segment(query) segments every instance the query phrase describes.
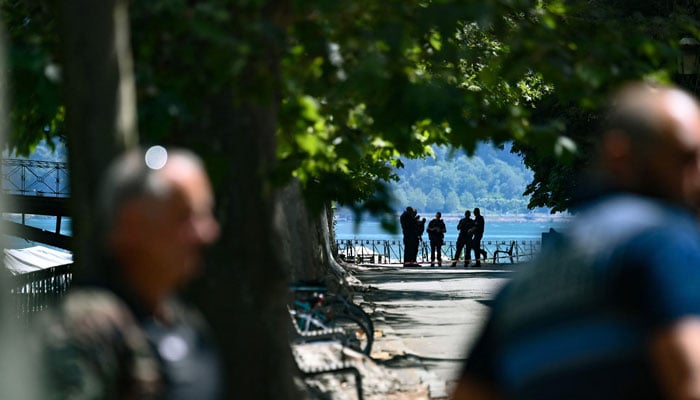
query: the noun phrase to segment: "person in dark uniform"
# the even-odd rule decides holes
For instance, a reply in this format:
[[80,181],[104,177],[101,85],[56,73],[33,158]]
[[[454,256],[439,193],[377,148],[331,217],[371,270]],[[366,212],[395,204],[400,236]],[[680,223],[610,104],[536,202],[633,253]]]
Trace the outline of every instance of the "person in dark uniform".
[[418,214],[418,210],[414,209],[415,215],[415,230],[416,238],[414,242],[412,242],[411,260],[412,264],[416,266],[421,266],[417,261],[418,252],[423,242],[423,234],[426,229],[426,218],[422,217]]
[[436,254],[437,256],[438,267],[442,265],[442,248],[444,236],[446,229],[445,223],[441,218],[441,213],[437,212],[434,219],[429,222],[427,229],[431,251],[431,266],[435,266]]
[[469,265],[470,261],[470,253],[471,255],[470,247],[472,242],[474,222],[471,218],[471,212],[467,209],[464,214],[464,218],[460,219],[456,229],[459,231],[456,247],[455,255],[451,266],[455,267],[461,255],[462,249],[465,249],[465,261],[464,263],[465,267]]
[[219,226],[213,215],[214,195],[202,163],[194,154],[183,150],[167,150],[161,147],[156,152],[130,151],[117,159],[101,182],[99,233],[96,245],[100,250],[98,266],[103,269],[92,281],[77,283],[63,299],[37,322],[42,365],[41,376],[50,399],[163,399],[176,400],[199,399],[215,400],[223,398],[222,370],[216,346],[203,317],[196,310],[179,299],[176,293],[200,272],[203,248],[213,242],[219,234]]
[[485,250],[481,249],[481,239],[482,241],[485,226],[485,222],[484,218],[481,214],[479,208],[474,208],[474,217],[473,236],[471,241],[470,248],[467,252],[473,250],[475,258],[475,267],[480,267],[481,265],[480,256],[484,256],[483,257],[485,261],[487,254]]
[[403,237],[404,251],[403,256],[404,262],[404,266],[409,266],[414,264],[416,258],[414,255],[414,248],[417,255],[418,242],[417,233],[416,212],[412,207],[408,206],[400,217],[400,221]]

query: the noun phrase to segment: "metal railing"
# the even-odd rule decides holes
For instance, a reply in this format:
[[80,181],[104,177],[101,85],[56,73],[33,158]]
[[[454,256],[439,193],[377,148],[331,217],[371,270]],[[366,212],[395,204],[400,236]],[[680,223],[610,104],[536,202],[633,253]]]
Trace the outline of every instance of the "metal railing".
[[27,323],[31,320],[32,316],[44,310],[59,300],[66,293],[70,286],[72,281],[71,265],[63,265],[43,270],[9,277],[11,283],[10,290],[10,298],[14,301],[18,319]]
[[2,191],[7,194],[16,194],[34,196],[70,197],[68,165],[64,162],[41,161],[18,159],[2,159]]
[[[28,322],[35,314],[44,310],[59,300],[68,290],[72,281],[71,265],[64,265],[42,270],[9,277],[11,298],[14,302],[18,320]],[[349,262],[360,264],[402,264],[404,245],[401,240],[369,240],[353,239],[336,241],[337,251],[339,257]],[[499,263],[515,263],[529,261],[541,248],[541,240],[483,240],[480,247],[487,252],[488,262]],[[442,247],[443,262],[449,262],[454,256],[456,249],[456,241],[446,241]],[[428,242],[422,241],[419,245],[418,262],[430,262],[430,251]]]
[[[356,238],[336,240],[336,256],[348,262],[359,264],[403,264],[404,244],[400,239],[384,240],[377,240]],[[481,241],[480,248],[486,252],[487,260],[493,263],[517,263],[529,261],[541,250],[541,240],[490,239]],[[443,264],[453,259],[456,251],[456,241],[445,241],[442,247]],[[422,263],[430,262],[430,246],[428,241],[420,241],[417,262]],[[463,259],[466,249],[462,251],[461,259]]]

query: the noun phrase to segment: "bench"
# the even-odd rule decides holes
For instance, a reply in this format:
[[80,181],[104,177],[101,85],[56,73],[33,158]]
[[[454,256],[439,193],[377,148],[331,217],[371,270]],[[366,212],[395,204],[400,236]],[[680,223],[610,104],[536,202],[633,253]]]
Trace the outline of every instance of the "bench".
[[291,320],[291,324],[294,328],[292,333],[297,342],[303,342],[314,341],[333,340],[340,341],[342,342],[346,334],[342,328],[332,328],[318,329],[303,331],[299,327],[295,318],[295,311],[288,308]]
[[509,246],[507,250],[501,250],[497,244],[497,249],[494,251],[493,256],[493,263],[495,264],[499,258],[498,254],[505,254],[510,258],[510,262],[514,264],[514,259],[513,252],[515,248],[516,242],[514,239],[513,241],[511,241]]

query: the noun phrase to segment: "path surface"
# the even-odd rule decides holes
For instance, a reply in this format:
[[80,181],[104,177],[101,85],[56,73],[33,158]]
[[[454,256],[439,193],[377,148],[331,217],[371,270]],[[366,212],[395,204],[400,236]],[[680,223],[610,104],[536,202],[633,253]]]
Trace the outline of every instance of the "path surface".
[[446,398],[463,362],[466,352],[475,339],[488,312],[490,302],[497,291],[511,276],[514,267],[485,265],[482,269],[428,268],[361,268],[355,271],[355,275],[368,289],[363,295],[366,307],[374,308],[374,316],[382,336],[377,338],[373,350],[373,357],[389,368],[421,371],[420,379],[429,384],[431,398]]

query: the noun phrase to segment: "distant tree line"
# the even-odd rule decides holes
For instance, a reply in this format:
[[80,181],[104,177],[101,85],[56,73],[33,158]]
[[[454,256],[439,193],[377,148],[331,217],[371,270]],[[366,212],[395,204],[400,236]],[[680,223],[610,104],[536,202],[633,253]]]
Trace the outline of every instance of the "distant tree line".
[[404,167],[396,170],[398,181],[391,184],[395,200],[395,208],[400,210],[408,204],[423,212],[457,213],[477,207],[491,214],[518,214],[532,212],[528,208],[529,197],[523,195],[528,183],[532,182],[533,174],[523,163],[520,157],[510,152],[509,144],[500,149],[485,143],[478,147],[474,156],[468,157],[462,152],[456,152],[443,147],[433,147],[434,157],[403,161]]

